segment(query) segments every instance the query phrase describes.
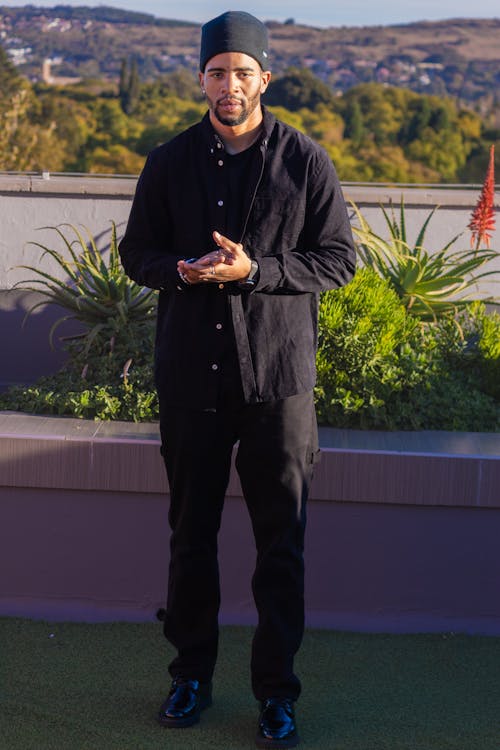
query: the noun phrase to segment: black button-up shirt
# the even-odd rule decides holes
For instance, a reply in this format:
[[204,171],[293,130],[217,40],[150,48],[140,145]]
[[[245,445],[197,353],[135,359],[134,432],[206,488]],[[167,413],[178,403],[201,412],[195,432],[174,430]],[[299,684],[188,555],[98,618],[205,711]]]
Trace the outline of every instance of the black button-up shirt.
[[[333,165],[325,151],[304,135],[282,123],[264,109],[262,138],[249,152],[239,195],[232,194],[228,157],[207,116],[199,123],[151,153],[139,180],[125,236],[119,246],[125,271],[138,283],[160,290],[155,361],[156,381],[161,397],[194,408],[215,408],[223,371],[231,372],[231,362],[237,361],[243,398],[248,403],[279,399],[310,390],[314,387],[318,296],[322,290],[342,286],[354,275],[355,253],[345,204]],[[185,286],[178,278],[176,267],[180,258],[199,257],[215,248],[212,232],[216,230],[242,243],[249,256],[258,260],[259,280],[252,290],[242,289],[238,283]],[[217,335],[229,330],[231,322],[234,339]]]

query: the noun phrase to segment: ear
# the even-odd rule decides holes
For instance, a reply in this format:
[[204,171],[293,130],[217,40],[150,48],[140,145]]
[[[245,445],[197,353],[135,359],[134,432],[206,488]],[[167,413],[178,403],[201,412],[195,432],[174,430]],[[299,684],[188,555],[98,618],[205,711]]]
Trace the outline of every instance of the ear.
[[202,93],[205,94],[204,79],[204,73],[200,72],[198,73],[199,79],[199,83],[201,87]]
[[266,90],[268,86],[271,79],[271,75],[272,75],[270,71],[263,71],[261,74],[261,82],[260,93],[263,94]]

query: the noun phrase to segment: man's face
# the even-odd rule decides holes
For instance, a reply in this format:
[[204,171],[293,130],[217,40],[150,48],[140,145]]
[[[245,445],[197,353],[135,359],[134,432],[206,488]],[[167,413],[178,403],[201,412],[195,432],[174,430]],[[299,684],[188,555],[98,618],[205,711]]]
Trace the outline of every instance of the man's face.
[[215,56],[208,61],[204,73],[200,73],[200,83],[204,91],[211,114],[223,125],[233,127],[245,124],[251,125],[252,116],[260,106],[260,96],[266,89],[271,76],[270,71],[263,71],[257,61],[249,55],[235,52],[227,52]]

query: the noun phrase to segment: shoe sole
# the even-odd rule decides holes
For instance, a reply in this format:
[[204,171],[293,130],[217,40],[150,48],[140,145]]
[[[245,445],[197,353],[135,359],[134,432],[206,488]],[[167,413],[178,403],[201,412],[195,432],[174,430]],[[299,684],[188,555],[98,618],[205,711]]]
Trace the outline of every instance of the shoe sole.
[[259,750],[263,750],[283,748],[295,748],[299,743],[299,736],[296,734],[290,737],[282,739],[268,739],[263,737],[259,734],[256,735],[256,746]]
[[172,718],[160,715],[158,718],[160,724],[165,727],[170,728],[177,728],[181,729],[190,727],[196,724],[200,721],[201,710],[202,711],[208,708],[212,705],[212,699],[210,697],[200,699],[199,706],[197,712],[188,717],[178,718]]

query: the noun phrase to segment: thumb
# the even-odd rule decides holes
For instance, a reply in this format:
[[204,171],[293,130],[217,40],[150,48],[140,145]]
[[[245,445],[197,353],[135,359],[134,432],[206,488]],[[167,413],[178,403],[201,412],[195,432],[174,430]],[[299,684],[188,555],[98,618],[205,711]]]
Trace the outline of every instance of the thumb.
[[214,240],[218,246],[224,250],[232,255],[234,255],[243,248],[241,245],[234,242],[228,238],[222,235],[218,232],[214,230],[213,235]]

